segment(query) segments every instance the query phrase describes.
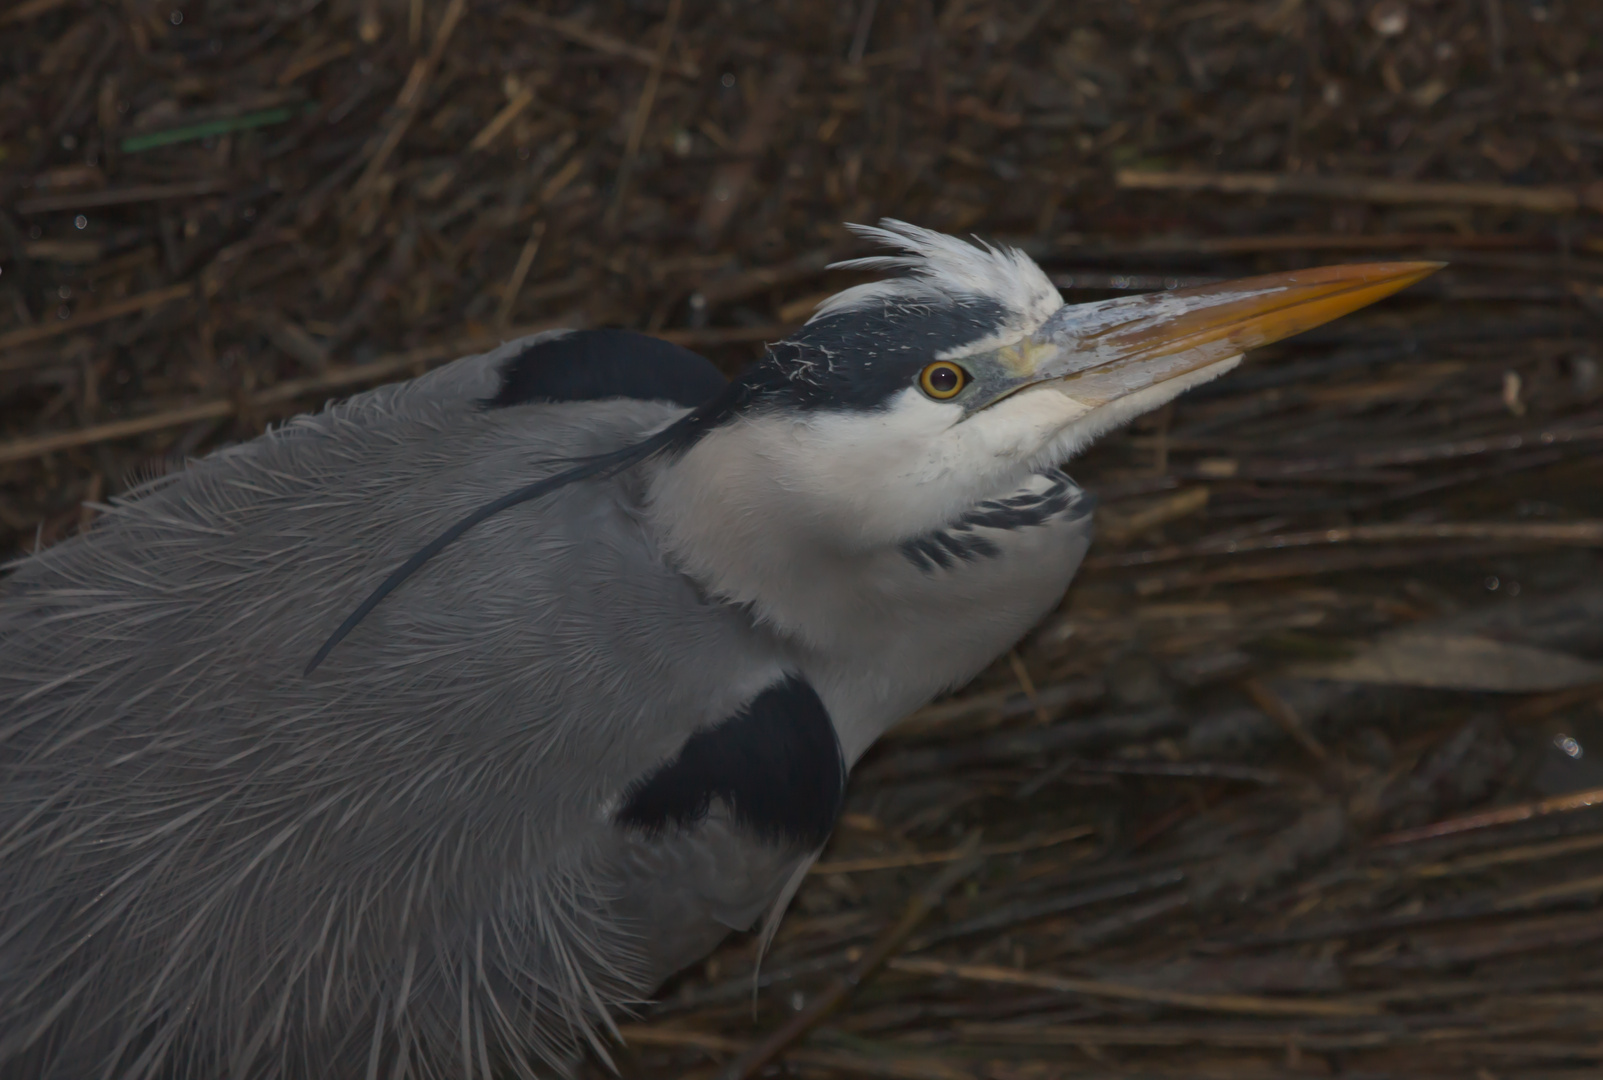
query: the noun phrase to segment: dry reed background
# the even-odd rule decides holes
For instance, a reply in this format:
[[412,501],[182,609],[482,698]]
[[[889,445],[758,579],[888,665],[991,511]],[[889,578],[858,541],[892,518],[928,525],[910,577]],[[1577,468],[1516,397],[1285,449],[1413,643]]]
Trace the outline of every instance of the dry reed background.
[[797,901],[751,1000],[752,942],[736,939],[626,1027],[625,1077],[772,1075],[1012,1080],[1054,1077],[1578,1077],[1603,1069],[1603,468],[1603,185],[1603,6],[1581,0],[687,0],[524,3],[489,0],[10,0],[0,22],[0,537],[9,550],[65,538],[128,483],[338,394],[406,375],[530,327],[617,324],[666,334],[735,368],[848,278],[823,266],[854,248],[840,224],[888,215],[1025,245],[1075,300],[1356,257],[1443,257],[1453,266],[1402,298],[1255,356],[1240,373],[1109,439],[1071,470],[1102,498],[1100,542],[1062,612],[972,688],[917,715],[862,763],[838,834]]

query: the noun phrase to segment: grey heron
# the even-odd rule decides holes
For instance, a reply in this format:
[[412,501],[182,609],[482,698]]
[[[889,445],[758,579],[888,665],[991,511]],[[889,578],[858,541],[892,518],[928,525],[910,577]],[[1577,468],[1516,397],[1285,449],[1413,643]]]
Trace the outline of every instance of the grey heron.
[[832,830],[851,765],[899,718],[978,673],[1059,603],[1091,539],[1091,500],[1059,467],[1096,436],[1234,367],[1245,349],[1306,329],[1406,287],[1438,263],[1348,265],[1070,306],[1028,256],[891,222],[858,231],[897,252],[848,264],[897,274],[842,291],[732,382],[700,356],[634,332],[599,330],[538,335],[354,397],[202,459],[119,500],[87,533],[19,561],[0,590],[0,1076],[55,1078],[479,1077],[560,1073],[587,1044],[603,1056],[612,1019],[735,930],[775,922]]

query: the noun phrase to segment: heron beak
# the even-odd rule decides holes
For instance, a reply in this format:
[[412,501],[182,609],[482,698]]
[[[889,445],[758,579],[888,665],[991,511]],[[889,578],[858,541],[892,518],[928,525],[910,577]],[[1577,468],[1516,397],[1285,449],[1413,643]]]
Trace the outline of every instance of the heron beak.
[[1001,350],[997,358],[1019,380],[1013,390],[1053,381],[1058,390],[1092,408],[1239,356],[1246,350],[1296,335],[1391,295],[1442,268],[1441,262],[1397,262],[1329,266],[1063,307],[1025,341]]

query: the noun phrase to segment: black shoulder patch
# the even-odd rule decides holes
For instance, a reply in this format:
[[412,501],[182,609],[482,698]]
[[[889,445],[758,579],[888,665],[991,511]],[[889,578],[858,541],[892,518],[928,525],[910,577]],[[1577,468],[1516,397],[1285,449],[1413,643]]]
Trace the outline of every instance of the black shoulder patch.
[[502,363],[501,384],[496,394],[482,403],[487,409],[533,403],[590,401],[618,397],[673,402],[693,409],[720,394],[728,381],[709,360],[691,351],[648,335],[617,329],[578,330],[534,344]]
[[631,784],[616,820],[621,824],[658,834],[670,827],[689,828],[704,819],[714,798],[724,800],[735,820],[768,841],[796,843],[810,850],[820,847],[831,833],[843,801],[847,773],[835,730],[821,698],[803,678],[793,675],[766,690],[728,720],[690,736],[676,758]]

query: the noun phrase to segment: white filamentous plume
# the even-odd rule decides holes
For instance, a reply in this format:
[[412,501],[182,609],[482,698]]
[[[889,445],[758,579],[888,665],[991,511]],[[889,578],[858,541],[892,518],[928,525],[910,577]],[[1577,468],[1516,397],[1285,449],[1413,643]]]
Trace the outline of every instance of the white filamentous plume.
[[970,242],[893,219],[883,219],[879,226],[848,225],[856,235],[901,251],[906,254],[869,256],[832,264],[838,269],[904,271],[903,275],[846,289],[822,302],[809,321],[886,302],[931,302],[945,304],[967,300],[990,300],[1007,312],[1006,325],[998,328],[1002,336],[1027,334],[1063,305],[1062,297],[1049,278],[1029,256],[1017,249]]

